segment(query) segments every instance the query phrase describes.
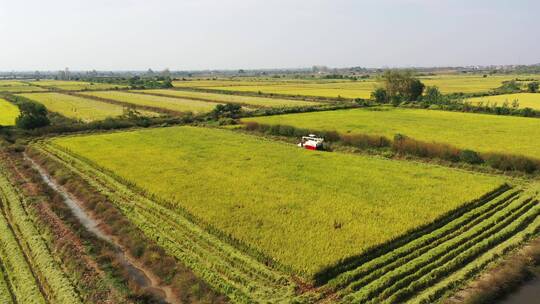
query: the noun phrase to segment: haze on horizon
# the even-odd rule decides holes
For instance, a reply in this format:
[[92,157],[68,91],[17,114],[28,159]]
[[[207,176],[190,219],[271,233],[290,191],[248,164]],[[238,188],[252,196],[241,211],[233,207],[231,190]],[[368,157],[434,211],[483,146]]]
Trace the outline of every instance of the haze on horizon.
[[151,1],[135,0],[97,1],[65,0],[41,1],[36,0],[20,1],[0,0],[0,71],[21,70],[58,70],[67,67],[73,70],[138,70],[167,68],[174,70],[282,68],[309,67],[313,65],[325,65],[333,67],[361,66],[366,67],[452,66],[504,64],[532,64],[540,62],[540,40],[537,36],[537,30],[540,26],[540,2],[532,0],[507,1],[503,0],[314,0],[167,0]]

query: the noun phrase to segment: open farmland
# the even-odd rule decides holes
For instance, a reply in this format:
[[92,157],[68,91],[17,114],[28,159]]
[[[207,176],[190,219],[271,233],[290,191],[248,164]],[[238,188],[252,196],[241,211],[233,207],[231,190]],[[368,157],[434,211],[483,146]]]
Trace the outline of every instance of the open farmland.
[[500,106],[507,102],[510,108],[515,100],[519,102],[519,108],[529,108],[533,109],[540,110],[540,93],[517,93],[515,94],[508,94],[488,96],[467,99],[467,101],[471,102],[475,104],[483,103],[483,105],[492,104],[490,105],[496,104]]
[[192,98],[197,100],[227,103],[235,103],[248,106],[263,107],[288,107],[311,106],[321,104],[321,103],[298,100],[291,99],[271,98],[245,96],[226,94],[220,94],[192,91],[172,90],[159,89],[155,90],[147,90],[133,91],[135,92],[160,95],[184,98]]
[[6,126],[13,125],[15,124],[15,120],[19,115],[19,110],[17,106],[5,100],[0,98],[0,126]]
[[540,120],[533,118],[529,118],[452,112],[429,110],[384,107],[377,108],[330,111],[310,113],[279,115],[244,119],[244,121],[255,121],[266,124],[277,124],[288,125],[316,130],[335,130],[344,134],[364,134],[381,135],[392,138],[397,134],[402,134],[418,140],[441,143],[447,143],[463,149],[470,149],[481,152],[500,152],[524,155],[535,158],[540,158],[540,145],[535,141],[530,139],[540,136]]
[[339,98],[337,97],[350,98],[369,98],[372,91],[377,87],[377,82],[373,81],[357,81],[355,82],[350,81],[346,82],[307,82],[303,83],[281,84],[244,85],[232,86],[209,86],[204,88],[216,90],[238,91],[245,92],[260,92],[268,94],[273,94],[294,95],[316,97]]
[[159,108],[176,112],[183,112],[204,113],[212,111],[215,107],[216,103],[187,99],[183,99],[171,97],[154,96],[134,93],[113,91],[100,91],[98,92],[87,92],[80,94],[82,95],[98,97],[136,106]]
[[0,92],[7,92],[11,93],[24,92],[34,92],[47,91],[46,89],[36,86],[29,85],[25,84],[14,84],[12,85],[0,86]]
[[[353,81],[319,80],[292,80],[288,82],[282,81],[248,81],[202,80],[175,82],[175,86],[184,87],[202,88],[216,90],[248,92],[260,92],[268,94],[278,94],[336,98],[340,97],[347,98],[369,98],[372,92],[378,85],[376,79],[369,80]],[[430,76],[420,77],[421,81],[427,86],[435,86],[439,87],[440,91],[445,94],[452,93],[474,93],[487,92],[501,86],[503,82],[515,79],[521,76],[515,75],[493,76],[484,77],[481,75],[443,75],[439,76]]]
[[[175,208],[186,210],[197,218],[257,250],[308,278],[326,266],[331,266],[343,258],[361,254],[371,248],[385,243],[418,227],[426,224],[498,187],[504,181],[498,178],[419,164],[347,155],[303,151],[295,147],[229,131],[189,127],[178,127],[144,131],[54,139],[53,143],[87,159],[169,202]],[[393,176],[394,183],[385,183],[388,176]],[[166,178],[167,184],[155,182]],[[359,184],[364,190],[358,193]],[[427,209],[424,202],[430,202]]]
[[40,304],[51,303],[68,304],[82,303],[75,288],[62,270],[62,267],[55,258],[54,253],[49,250],[40,232],[40,227],[36,226],[31,216],[26,209],[28,203],[21,198],[8,179],[4,168],[0,166],[0,299],[1,303],[33,303]]
[[[81,120],[87,122],[101,120],[110,117],[116,117],[124,114],[124,106],[103,102],[81,97],[52,92],[50,93],[36,93],[18,94],[18,95],[43,104],[49,111],[56,112],[67,117]],[[155,116],[158,114],[146,111],[141,114],[149,116]]]
[[509,81],[518,78],[529,78],[528,76],[510,75],[505,75],[501,76],[495,75],[491,75],[484,77],[481,75],[464,76],[460,75],[441,75],[443,76],[425,77],[421,77],[420,80],[427,86],[436,86],[440,89],[442,93],[474,93],[487,92],[501,86],[504,81]]
[[71,91],[86,90],[103,90],[108,89],[123,88],[127,86],[123,85],[115,84],[99,83],[95,83],[80,81],[74,81],[52,80],[42,80],[38,81],[27,82],[29,84],[47,89],[51,89]]

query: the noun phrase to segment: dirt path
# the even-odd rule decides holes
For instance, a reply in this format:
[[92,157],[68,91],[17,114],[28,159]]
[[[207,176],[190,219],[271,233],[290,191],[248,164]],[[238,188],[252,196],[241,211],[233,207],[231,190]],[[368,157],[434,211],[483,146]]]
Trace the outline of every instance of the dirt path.
[[60,185],[38,164],[32,159],[25,155],[25,157],[39,173],[44,182],[61,195],[65,203],[85,228],[99,238],[113,245],[117,250],[117,256],[120,262],[130,276],[132,280],[142,288],[149,290],[163,299],[163,303],[169,303],[174,304],[179,302],[170,286],[160,284],[161,280],[140,261],[133,257],[125,247],[121,245],[117,237],[112,235],[102,228],[105,225],[91,213],[82,208],[82,203],[76,198],[71,195],[64,187]]

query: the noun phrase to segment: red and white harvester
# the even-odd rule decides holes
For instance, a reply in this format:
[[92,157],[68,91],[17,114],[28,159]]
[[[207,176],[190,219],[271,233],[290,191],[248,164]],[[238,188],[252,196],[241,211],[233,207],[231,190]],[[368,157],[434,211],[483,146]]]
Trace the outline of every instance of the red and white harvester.
[[313,134],[310,134],[310,135],[302,137],[301,142],[297,146],[302,147],[311,150],[321,150],[323,149],[323,145],[324,139]]

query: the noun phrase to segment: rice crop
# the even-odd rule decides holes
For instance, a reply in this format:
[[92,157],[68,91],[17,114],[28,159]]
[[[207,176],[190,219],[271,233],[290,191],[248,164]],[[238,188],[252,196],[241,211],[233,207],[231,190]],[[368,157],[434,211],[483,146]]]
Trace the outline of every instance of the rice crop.
[[[113,104],[82,97],[50,92],[52,93],[36,93],[18,94],[18,95],[43,104],[49,111],[56,112],[67,117],[81,120],[85,122],[88,122],[100,120],[111,117],[117,117],[123,115],[125,107],[121,105]],[[148,116],[155,116],[158,114],[148,111],[141,111],[142,114]]]
[[169,97],[154,96],[134,93],[113,91],[101,91],[97,92],[87,92],[80,94],[82,95],[93,96],[112,100],[136,106],[140,106],[158,108],[178,112],[184,112],[203,113],[212,111],[217,104],[216,103],[194,100]]
[[204,101],[220,102],[225,103],[236,103],[249,106],[268,107],[287,107],[310,106],[320,104],[320,103],[292,99],[272,98],[258,97],[224,94],[209,93],[203,92],[159,89],[157,90],[149,90],[133,91],[144,93],[161,95],[184,98],[191,98]]
[[10,126],[15,124],[15,120],[19,115],[20,114],[19,110],[17,106],[5,100],[0,98],[0,126]]
[[379,108],[344,110],[281,115],[243,119],[246,121],[256,121],[260,123],[288,125],[317,130],[335,130],[344,134],[362,134],[381,135],[392,138],[397,134],[405,135],[418,140],[429,142],[446,143],[464,149],[470,149],[480,152],[496,152],[523,155],[535,158],[540,158],[540,147],[535,140],[530,139],[540,137],[540,120],[533,118],[516,117],[429,110],[386,107]]
[[[141,131],[54,139],[53,143],[97,164],[164,201],[174,210],[185,210],[194,217],[251,248],[309,278],[322,269],[348,257],[358,255],[374,247],[381,245],[433,221],[496,188],[503,182],[502,178],[464,172],[430,165],[343,154],[305,151],[295,147],[229,131],[191,127],[176,127]],[[393,182],[387,182],[390,175]]]

